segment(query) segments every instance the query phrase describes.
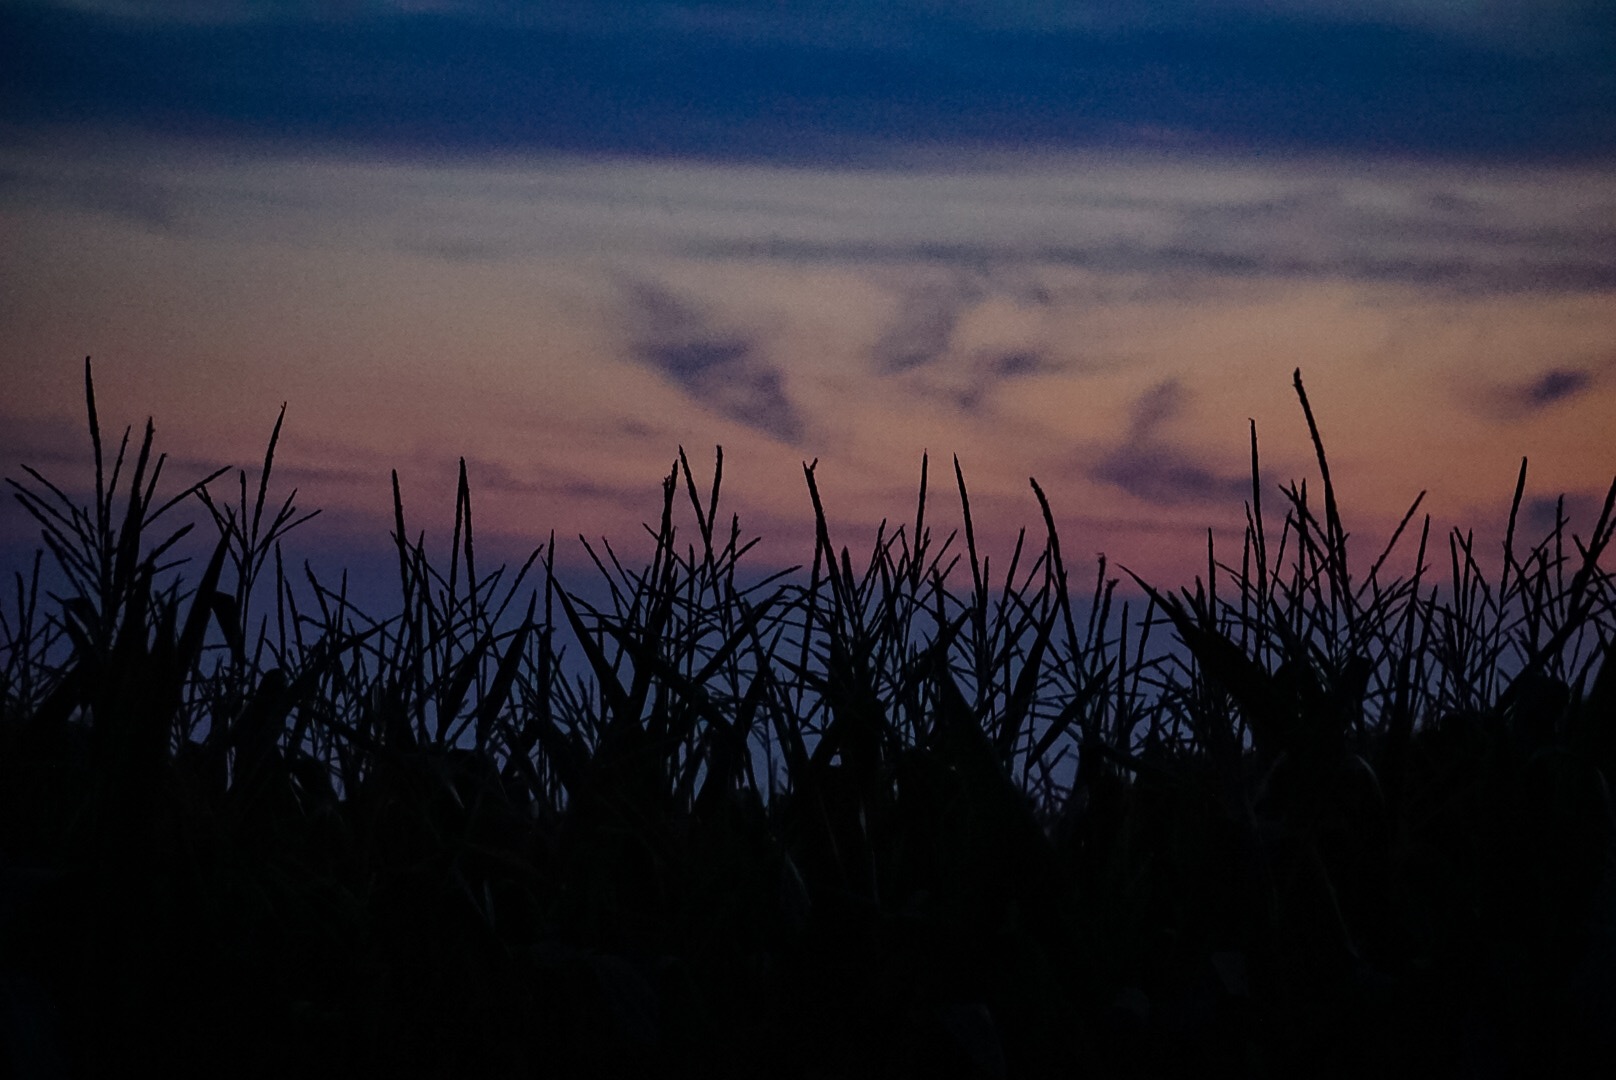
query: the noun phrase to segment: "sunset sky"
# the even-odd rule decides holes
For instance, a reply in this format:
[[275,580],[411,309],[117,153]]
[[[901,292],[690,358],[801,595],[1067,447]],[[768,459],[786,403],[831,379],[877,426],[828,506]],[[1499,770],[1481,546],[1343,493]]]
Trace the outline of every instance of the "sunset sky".
[[[682,444],[702,471],[722,443],[729,508],[785,562],[812,555],[802,463],[814,459],[837,541],[866,548],[881,518],[911,519],[922,451],[930,450],[937,521],[955,521],[950,455],[961,458],[980,530],[994,546],[1040,521],[1029,475],[1050,494],[1066,550],[1081,561],[1099,552],[1172,585],[1204,565],[1207,526],[1236,552],[1249,480],[1248,417],[1258,424],[1268,489],[1315,471],[1291,371],[1302,368],[1354,535],[1382,538],[1422,488],[1438,529],[1461,523],[1492,541],[1525,454],[1536,532],[1561,491],[1584,527],[1616,470],[1616,6],[1605,0],[1104,0],[747,0],[514,3],[502,1],[234,2],[0,2],[0,468],[14,478],[26,462],[66,485],[86,482],[81,363],[93,355],[104,424],[155,422],[174,482],[259,459],[280,403],[288,404],[279,475],[326,515],[309,542],[364,551],[387,542],[395,467],[416,522],[446,548],[457,458],[466,457],[483,538],[507,547],[603,533],[632,551],[659,510],[660,480]],[[0,511],[0,540],[12,554],[36,535],[10,499]]]

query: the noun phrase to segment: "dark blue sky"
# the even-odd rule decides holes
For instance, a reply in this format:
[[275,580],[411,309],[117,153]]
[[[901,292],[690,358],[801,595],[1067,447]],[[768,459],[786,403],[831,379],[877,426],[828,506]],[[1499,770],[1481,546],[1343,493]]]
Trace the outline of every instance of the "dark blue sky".
[[0,86],[7,123],[22,128],[61,124],[357,146],[431,156],[538,150],[823,163],[880,159],[890,149],[977,145],[1061,149],[1166,144],[1183,149],[1509,161],[1608,161],[1616,152],[1616,5],[1600,3],[1430,4],[1393,0],[1352,6],[1312,3],[1207,3],[1178,15],[1173,4],[881,3],[821,5],[819,16],[799,14],[797,4],[727,2],[554,4],[541,16],[511,14],[499,3],[444,4],[424,14],[381,3],[335,17],[314,13],[332,5],[247,4],[236,17],[205,21],[194,12],[227,12],[231,5],[9,2],[0,7]]

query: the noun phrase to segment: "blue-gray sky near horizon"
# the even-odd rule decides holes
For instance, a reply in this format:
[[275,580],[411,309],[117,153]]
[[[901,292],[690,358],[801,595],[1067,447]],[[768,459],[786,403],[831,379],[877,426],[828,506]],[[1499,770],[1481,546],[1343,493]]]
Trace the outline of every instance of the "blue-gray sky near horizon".
[[1616,5],[1588,0],[1157,0],[953,0],[510,2],[261,3],[8,0],[0,10],[0,366],[3,469],[70,456],[79,438],[76,365],[95,352],[106,396],[136,420],[154,412],[183,459],[250,459],[267,410],[290,401],[286,474],[364,529],[385,521],[388,467],[442,496],[463,453],[499,530],[618,533],[654,513],[657,480],[675,446],[726,445],[734,494],[759,530],[795,527],[807,510],[799,462],[820,457],[832,511],[863,525],[906,513],[922,451],[959,454],[993,521],[1035,522],[1025,477],[1036,474],[1084,548],[1165,571],[1191,564],[1202,525],[1237,526],[1247,478],[1246,417],[1257,418],[1276,481],[1309,465],[1288,376],[1300,364],[1341,465],[1335,477],[1373,536],[1426,486],[1440,515],[1495,514],[1525,453],[1541,485],[1587,503],[1616,464]]

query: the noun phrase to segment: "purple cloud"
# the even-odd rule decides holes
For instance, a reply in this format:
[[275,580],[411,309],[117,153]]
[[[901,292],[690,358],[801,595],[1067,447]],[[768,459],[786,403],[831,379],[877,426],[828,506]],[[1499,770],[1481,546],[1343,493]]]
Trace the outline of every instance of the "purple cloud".
[[1554,367],[1524,382],[1493,386],[1482,391],[1481,406],[1486,413],[1498,419],[1520,420],[1581,397],[1594,386],[1594,375],[1586,370]]
[[1216,502],[1241,496],[1249,486],[1248,477],[1222,474],[1200,462],[1192,452],[1164,437],[1161,430],[1182,412],[1189,396],[1177,379],[1167,379],[1146,390],[1134,403],[1128,434],[1087,470],[1092,479],[1118,488],[1135,497],[1157,505]]
[[657,286],[633,285],[630,290],[644,331],[632,347],[631,357],[678,385],[695,403],[788,444],[801,440],[804,428],[803,418],[787,393],[782,372],[763,357],[761,344],[755,337],[714,327],[703,313]]

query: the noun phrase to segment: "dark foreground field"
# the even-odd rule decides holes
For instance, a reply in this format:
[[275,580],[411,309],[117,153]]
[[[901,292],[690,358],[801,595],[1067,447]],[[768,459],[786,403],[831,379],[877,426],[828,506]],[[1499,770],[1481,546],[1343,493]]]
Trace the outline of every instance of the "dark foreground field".
[[12,482],[69,590],[42,596],[38,569],[18,576],[0,628],[0,1057],[15,1075],[597,1077],[1503,1076],[1616,1064],[1616,826],[1609,783],[1616,756],[1616,587],[1601,563],[1612,535],[1615,486],[1591,532],[1493,541],[1430,537],[1413,507],[1392,549],[1350,562],[1321,445],[1319,488],[1253,489],[1244,547],[1190,589],[1124,605],[1105,566],[1069,579],[1051,517],[1003,569],[977,557],[963,479],[964,538],[932,541],[924,477],[914,523],[886,530],[866,561],[833,546],[808,468],[819,541],[803,572],[757,581],[737,525],[718,510],[721,464],[700,484],[682,456],[667,480],[652,564],[633,570],[597,544],[602,606],[587,605],[553,576],[553,539],[519,572],[478,565],[464,474],[447,558],[432,559],[395,506],[401,607],[384,619],[355,609],[338,582],[312,580],[281,547],[299,514],[263,469],[178,493],[203,500],[219,530],[183,568],[171,547],[151,444],[104,448],[90,397],[95,493],[83,507],[32,470]]

